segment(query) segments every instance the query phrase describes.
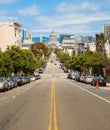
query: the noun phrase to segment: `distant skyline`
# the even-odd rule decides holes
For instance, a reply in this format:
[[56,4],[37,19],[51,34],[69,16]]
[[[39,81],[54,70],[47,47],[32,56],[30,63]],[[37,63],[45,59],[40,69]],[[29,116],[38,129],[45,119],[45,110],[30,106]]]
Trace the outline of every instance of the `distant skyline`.
[[31,33],[35,36],[41,36],[39,35],[49,36],[52,30],[52,28],[57,36],[62,33],[67,33],[77,35],[96,35],[94,34],[99,33],[102,25],[110,23],[110,0],[64,0],[66,1],[60,0],[25,0],[27,1],[21,0],[0,0],[0,22],[18,22],[22,25],[22,29],[24,29]]

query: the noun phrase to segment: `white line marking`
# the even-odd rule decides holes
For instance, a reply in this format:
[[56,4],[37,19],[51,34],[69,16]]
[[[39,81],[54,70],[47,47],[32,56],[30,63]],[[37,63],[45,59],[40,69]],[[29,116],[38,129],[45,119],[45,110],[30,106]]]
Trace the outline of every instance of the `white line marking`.
[[[87,92],[96,97],[110,104],[110,101],[104,98],[93,93],[79,86],[75,84],[74,85],[74,86],[79,88],[85,91],[86,92]],[[74,84],[68,81],[69,83],[73,85]],[[66,81],[67,81],[67,80],[66,79]]]

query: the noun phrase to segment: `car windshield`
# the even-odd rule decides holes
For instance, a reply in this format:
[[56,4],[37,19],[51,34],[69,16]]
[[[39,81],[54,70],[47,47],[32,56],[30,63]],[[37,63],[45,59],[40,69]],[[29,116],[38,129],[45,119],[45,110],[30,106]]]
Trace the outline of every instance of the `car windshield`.
[[20,78],[19,76],[17,76],[13,78],[17,79],[21,79]]
[[100,76],[97,78],[100,80],[104,80],[104,78]]
[[0,82],[3,82],[4,80],[4,78],[0,78]]

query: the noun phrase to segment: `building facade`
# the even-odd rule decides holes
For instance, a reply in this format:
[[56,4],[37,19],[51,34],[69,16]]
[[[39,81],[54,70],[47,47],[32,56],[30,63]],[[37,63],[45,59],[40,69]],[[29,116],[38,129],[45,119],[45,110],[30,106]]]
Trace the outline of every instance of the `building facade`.
[[49,39],[48,46],[52,48],[56,48],[57,44],[57,38],[53,30],[52,31],[49,37]]
[[4,22],[0,23],[0,47],[1,51],[6,51],[7,47],[9,46],[16,45],[14,46],[19,46],[20,47],[22,41],[21,34],[21,25],[19,23],[15,22]]
[[110,24],[105,24],[104,27],[104,34],[105,38],[110,39]]
[[59,42],[61,43],[66,39],[73,39],[74,35],[72,34],[60,34],[59,39],[60,39]]

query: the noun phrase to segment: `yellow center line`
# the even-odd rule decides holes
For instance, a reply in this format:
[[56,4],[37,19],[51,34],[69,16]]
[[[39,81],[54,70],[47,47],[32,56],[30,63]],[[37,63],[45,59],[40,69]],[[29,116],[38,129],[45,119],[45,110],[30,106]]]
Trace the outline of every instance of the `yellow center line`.
[[54,130],[58,130],[57,124],[57,120],[56,107],[56,98],[55,85],[55,81],[53,79],[54,92],[54,96],[53,94],[54,98]]
[[[54,128],[54,130],[58,130],[57,121],[56,107],[56,98],[55,85],[55,81],[56,80],[52,79],[52,85],[50,97],[50,110],[49,121],[48,130],[53,130],[51,129]],[[54,73],[54,66],[52,72]],[[52,124],[54,124],[54,126],[52,127]]]

